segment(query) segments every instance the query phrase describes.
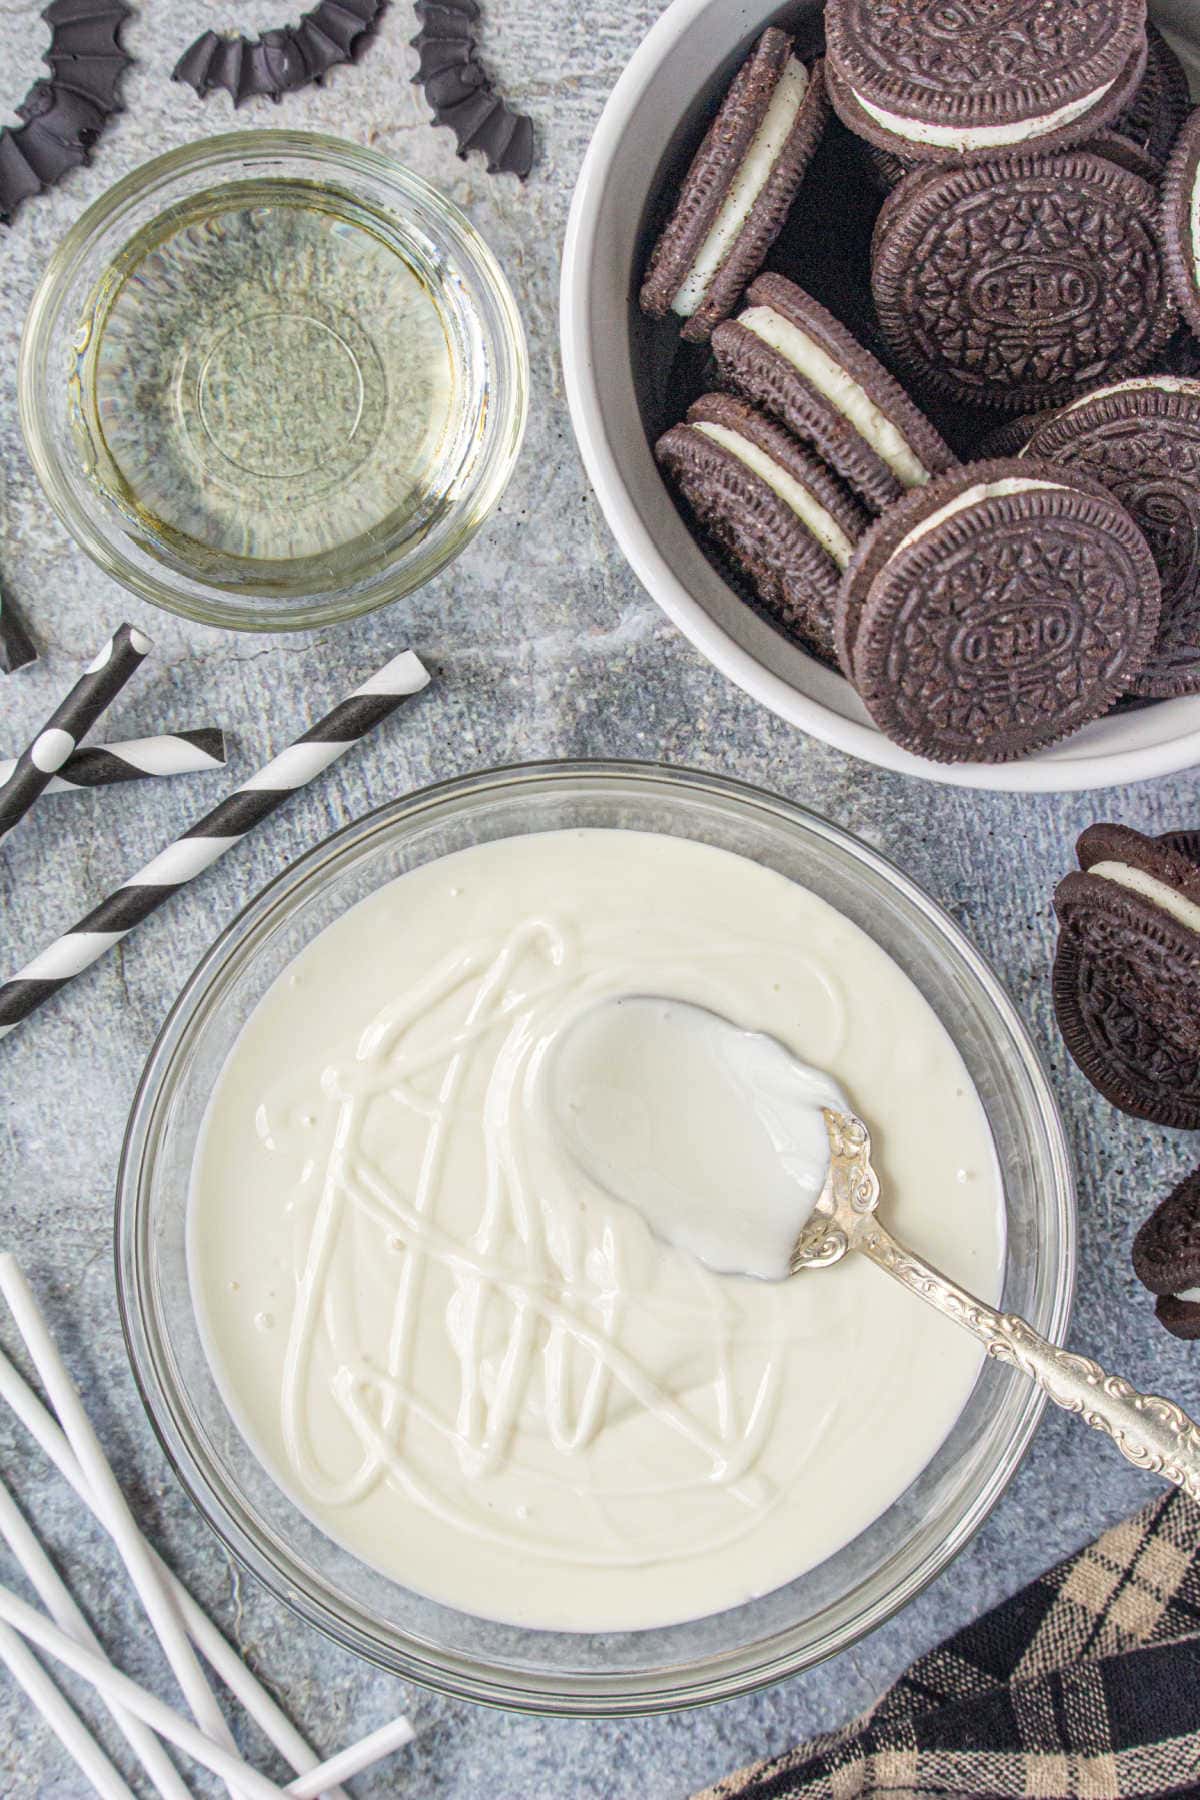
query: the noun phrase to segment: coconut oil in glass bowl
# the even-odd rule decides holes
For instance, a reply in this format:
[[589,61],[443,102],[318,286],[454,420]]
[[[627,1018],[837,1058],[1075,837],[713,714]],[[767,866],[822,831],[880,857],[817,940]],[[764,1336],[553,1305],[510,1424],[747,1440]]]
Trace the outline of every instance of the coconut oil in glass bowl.
[[[525,348],[513,299],[493,258],[460,213],[417,177],[373,152],[303,133],[251,133],[186,147],[136,171],[87,213],[55,254],[31,310],[22,349],[22,416],[35,465],[64,520],[102,566],[151,599],[211,623],[273,628],[319,624],[368,610],[425,581],[459,551],[496,501],[514,462],[525,415]],[[56,336],[66,353],[66,381],[53,353]]]

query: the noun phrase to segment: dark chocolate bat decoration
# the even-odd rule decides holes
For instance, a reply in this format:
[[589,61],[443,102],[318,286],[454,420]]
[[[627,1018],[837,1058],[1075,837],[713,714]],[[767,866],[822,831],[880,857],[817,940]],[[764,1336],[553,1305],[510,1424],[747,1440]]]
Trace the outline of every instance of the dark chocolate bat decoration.
[[357,59],[373,33],[387,0],[322,0],[296,24],[268,30],[257,38],[227,37],[209,29],[184,52],[173,72],[173,79],[190,85],[202,98],[220,88],[232,97],[235,107],[251,97],[270,97],[273,101],[312,82],[320,83],[332,67]]
[[20,204],[60,181],[69,171],[85,162],[111,115],[120,110],[119,88],[122,75],[132,60],[119,43],[120,27],[130,10],[123,0],[53,0],[40,15],[51,31],[51,41],[43,56],[52,73],[35,81],[17,110],[22,125],[0,129],[0,224],[10,224]]
[[475,0],[415,0],[420,29],[411,42],[419,55],[419,67],[413,81],[422,86],[433,111],[433,123],[450,127],[455,132],[458,155],[464,159],[472,149],[485,153],[489,173],[512,173],[525,180],[533,162],[533,126],[530,117],[515,111],[496,93],[478,57],[474,26],[480,14]]

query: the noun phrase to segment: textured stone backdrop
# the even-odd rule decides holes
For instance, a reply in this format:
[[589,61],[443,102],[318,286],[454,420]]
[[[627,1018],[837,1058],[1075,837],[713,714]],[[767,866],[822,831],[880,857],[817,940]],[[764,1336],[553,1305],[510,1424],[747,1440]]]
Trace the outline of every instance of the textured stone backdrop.
[[[209,941],[264,881],[335,826],[427,780],[525,758],[618,755],[699,765],[760,783],[819,810],[893,856],[952,912],[995,963],[1044,1051],[1073,1138],[1082,1204],[1082,1271],[1072,1339],[1146,1385],[1200,1408],[1200,1359],[1157,1329],[1127,1261],[1130,1236],[1157,1196],[1197,1159],[1194,1141],[1121,1118],[1096,1097],[1060,1051],[1049,1010],[1050,891],[1081,825],[1113,815],[1149,831],[1200,822],[1196,778],[1184,776],[1101,797],[1012,798],[920,785],[871,770],[803,738],[730,688],[672,630],[623,565],[582,476],[563,397],[554,323],[559,249],[573,180],[602,101],[658,9],[650,0],[594,0],[589,7],[490,0],[484,54],[539,127],[538,165],[525,188],[455,159],[449,132],[431,130],[412,72],[410,8],[394,3],[360,66],[338,70],[325,88],[233,110],[223,95],[203,103],[168,79],[178,52],[208,24],[257,31],[284,18],[286,0],[148,0],[128,26],[127,108],[85,168],[0,233],[0,572],[38,638],[43,661],[0,685],[0,754],[18,747],[111,629],[126,616],[153,635],[157,653],[105,726],[120,737],[213,721],[233,734],[231,775],[247,774],[304,719],[408,641],[440,672],[420,711],[381,732],[0,1048],[0,1242],[18,1252],[38,1289],[146,1529],[324,1752],[407,1707],[419,1730],[416,1745],[358,1784],[359,1793],[457,1800],[561,1800],[565,1796],[675,1800],[733,1766],[839,1722],[870,1700],[910,1657],[1140,1502],[1153,1486],[1070,1420],[1050,1417],[995,1515],[953,1569],[902,1616],[838,1661],[753,1698],[676,1717],[608,1724],[539,1722],[444,1701],[375,1673],[303,1627],[229,1562],[170,1476],[133,1390],[116,1315],[110,1248],[111,1200],[123,1121],[141,1065],[173,995]],[[75,551],[34,484],[16,423],[15,372],[19,328],[50,247],[106,185],[154,153],[233,124],[322,128],[394,154],[451,193],[500,254],[523,309],[533,363],[532,415],[522,464],[499,513],[456,567],[417,596],[356,625],[305,637],[251,638],[184,625],[124,594]],[[0,855],[0,970],[21,962],[157,849],[230,779],[218,775],[43,802]],[[129,1672],[171,1693],[140,1613],[78,1509],[6,1416],[0,1416],[0,1463]],[[73,1800],[87,1792],[80,1776],[0,1674],[0,1791],[11,1800]],[[12,108],[36,73],[44,36],[35,0],[0,0],[0,108]],[[0,1580],[18,1579],[0,1555]]]

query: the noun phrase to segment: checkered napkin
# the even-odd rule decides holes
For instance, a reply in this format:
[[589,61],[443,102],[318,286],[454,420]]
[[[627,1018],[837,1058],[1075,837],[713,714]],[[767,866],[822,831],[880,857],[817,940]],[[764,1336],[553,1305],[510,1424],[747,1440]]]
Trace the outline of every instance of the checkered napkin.
[[722,1780],[699,1800],[849,1800],[877,1795],[896,1800],[996,1800],[1037,1796],[1050,1800],[1129,1800],[1143,1796],[1200,1795],[1200,1507],[1173,1489],[913,1664],[873,1709],[846,1728]]

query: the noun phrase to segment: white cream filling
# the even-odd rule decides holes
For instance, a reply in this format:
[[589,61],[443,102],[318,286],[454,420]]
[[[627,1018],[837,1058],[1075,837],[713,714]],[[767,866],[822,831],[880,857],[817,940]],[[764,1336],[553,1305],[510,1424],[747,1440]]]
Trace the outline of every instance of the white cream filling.
[[1194,180],[1191,195],[1189,228],[1194,281],[1200,286],[1200,170]]
[[1173,1297],[1179,1301],[1191,1304],[1200,1303],[1200,1287],[1192,1287],[1181,1291]]
[[768,305],[755,305],[739,315],[738,322],[783,357],[846,418],[903,485],[910,488],[928,482],[929,474],[897,427],[844,368],[796,324]]
[[1007,477],[992,483],[982,483],[965,490],[919,523],[901,541],[891,555],[896,555],[956,514],[987,500],[1035,490],[1057,490],[1064,484],[1013,477]]
[[724,447],[767,484],[791,509],[838,566],[844,569],[853,550],[853,544],[837,522],[806,487],[757,445],[727,427],[707,421],[694,423],[693,428]]
[[963,129],[956,126],[935,124],[898,115],[872,104],[856,91],[852,90],[855,101],[870,117],[894,134],[910,142],[958,150],[980,149],[1019,142],[1045,135],[1073,121],[1098,103],[1114,85],[1111,80],[1082,98],[1070,102],[1052,112],[1000,125]]
[[790,57],[778,80],[764,116],[734,176],[717,216],[671,303],[676,314],[689,318],[701,304],[710,284],[728,254],[766,184],[793,127],[810,83],[805,65]]
[[1093,390],[1049,417],[1066,416],[1082,407],[1117,394],[1143,391],[1200,393],[1200,382],[1193,378],[1164,375],[1153,375],[1132,378]]
[[1103,861],[1092,865],[1087,873],[1116,883],[1144,898],[1166,912],[1178,922],[1200,934],[1200,904],[1189,900],[1166,883],[1134,867],[1115,861]]

